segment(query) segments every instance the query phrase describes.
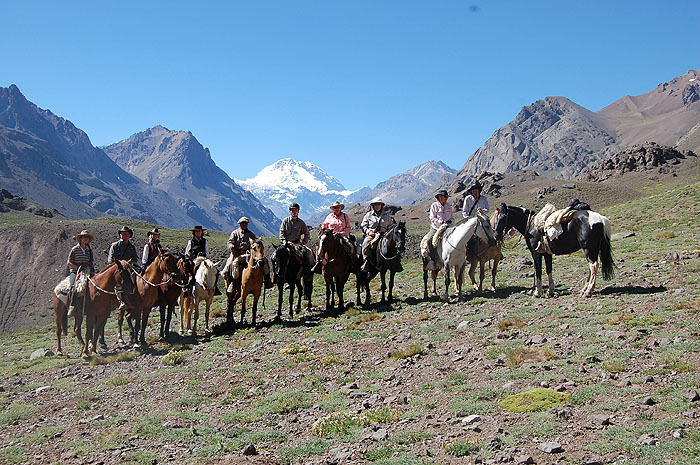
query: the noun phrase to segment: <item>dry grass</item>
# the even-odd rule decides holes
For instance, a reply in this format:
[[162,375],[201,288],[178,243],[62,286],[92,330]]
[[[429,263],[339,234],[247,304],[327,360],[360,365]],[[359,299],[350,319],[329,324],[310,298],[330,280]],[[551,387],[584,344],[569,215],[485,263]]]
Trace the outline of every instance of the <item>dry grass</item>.
[[89,364],[94,366],[99,365],[104,365],[116,362],[132,361],[140,355],[137,351],[129,351],[127,352],[121,352],[116,354],[104,356],[100,355],[95,355],[90,358]]
[[504,332],[523,327],[526,323],[521,318],[515,317],[510,317],[512,318],[507,318],[498,322],[498,329],[500,332]]
[[391,353],[390,357],[393,359],[404,359],[420,354],[422,355],[426,353],[424,348],[419,344],[414,344],[403,350],[398,350]]
[[674,310],[700,310],[700,297],[689,301],[680,302],[675,304],[673,307]]
[[309,347],[299,344],[291,343],[281,349],[280,350],[280,354],[287,355],[295,355],[308,352],[311,350]]
[[617,315],[609,319],[608,322],[609,325],[619,325],[627,322],[631,320],[632,316],[630,314],[624,313],[623,314]]
[[359,317],[354,319],[352,323],[348,325],[347,329],[350,330],[356,329],[360,329],[364,328],[366,323],[382,320],[382,316],[375,312],[361,315]]
[[512,352],[507,355],[508,364],[512,367],[518,367],[527,362],[541,362],[550,360],[555,358],[555,354],[551,349],[544,347],[538,348],[524,348],[515,350]]

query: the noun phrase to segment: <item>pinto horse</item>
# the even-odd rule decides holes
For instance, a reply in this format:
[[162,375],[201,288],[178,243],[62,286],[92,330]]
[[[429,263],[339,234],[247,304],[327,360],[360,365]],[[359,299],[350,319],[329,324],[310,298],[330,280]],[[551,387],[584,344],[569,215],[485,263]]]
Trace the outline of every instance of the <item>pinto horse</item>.
[[[129,262],[121,260],[117,260],[98,273],[88,279],[89,283],[84,300],[82,312],[76,312],[75,321],[75,333],[82,347],[82,356],[87,358],[90,354],[90,348],[96,352],[96,345],[98,336],[102,335],[106,321],[111,312],[119,305],[118,294],[123,298],[133,294],[136,288],[131,275],[131,266]],[[84,341],[81,334],[81,327],[83,314],[86,318],[86,337]]]
[[[60,282],[56,286],[52,295],[52,303],[54,311],[56,325],[57,345],[57,349],[56,354],[60,355],[63,354],[61,343],[61,334],[67,335],[68,310],[67,305],[69,298],[68,292],[70,291],[70,277],[66,277]],[[79,303],[78,299],[83,300],[87,289],[89,269],[85,268],[81,266],[78,270],[77,277],[75,281],[74,290],[76,297],[75,304]],[[76,314],[82,310],[76,309]]]
[[[363,305],[368,306],[371,300],[369,286],[371,280],[379,273],[381,277],[381,303],[386,302],[386,293],[387,289],[386,280],[386,276],[387,270],[390,274],[388,290],[388,301],[390,304],[393,300],[393,290],[395,273],[402,272],[401,257],[405,250],[406,232],[405,222],[401,221],[391,225],[379,240],[376,251],[375,260],[376,265],[367,272],[356,270],[357,282],[357,299],[358,305],[361,301],[361,294],[363,289],[365,294],[365,300]],[[361,250],[360,244],[356,249]],[[363,240],[368,240],[366,236]]]
[[[462,291],[463,272],[466,262],[467,244],[471,238],[475,236],[490,246],[495,244],[494,234],[487,217],[479,210],[475,216],[461,221],[455,225],[447,228],[438,244],[436,251],[437,255],[445,269],[445,293],[442,301],[448,301],[450,275],[453,270],[455,274],[455,284],[457,288],[459,301],[463,300]],[[428,271],[424,263],[423,271],[424,289],[424,297],[427,297],[427,291]],[[433,283],[433,291],[435,292],[436,271],[432,273]]]
[[297,315],[300,312],[301,306],[302,293],[306,294],[308,300],[307,311],[311,311],[311,295],[313,279],[313,274],[310,279],[304,279],[304,265],[290,249],[288,246],[280,244],[276,247],[270,258],[272,267],[272,278],[278,289],[278,299],[277,320],[281,319],[281,311],[283,302],[284,288],[285,283],[290,285],[289,302],[289,311],[290,319],[294,314],[294,293],[296,288],[298,294],[296,306]]
[[[205,301],[205,334],[209,332],[209,313],[215,290],[216,284],[216,278],[219,272],[215,263],[210,260],[203,257],[196,257],[194,263],[196,269],[195,274],[194,285],[192,289],[191,295],[186,294],[181,297],[180,302],[180,334],[188,333],[196,336],[196,329],[199,313],[199,303]],[[194,318],[192,318],[192,312],[194,309]]]
[[[608,280],[614,277],[615,268],[610,240],[611,226],[609,219],[593,211],[585,210],[578,210],[570,221],[562,224],[563,232],[560,236],[550,242],[550,248],[554,255],[570,254],[582,248],[589,265],[589,276],[580,294],[584,297],[590,297],[595,287],[597,272],[599,267],[597,258],[601,259],[603,279]],[[533,258],[536,279],[534,296],[538,297],[542,295],[542,258],[544,257],[549,282],[548,295],[554,296],[554,284],[552,272],[552,255],[538,253],[535,249],[538,241],[542,234],[534,225],[532,220],[536,212],[502,203],[497,209],[498,213],[496,224],[497,239],[501,239],[506,231],[514,228],[525,238],[526,244]]]
[[131,344],[140,342],[141,346],[146,346],[145,331],[151,309],[157,301],[159,288],[180,278],[180,271],[178,267],[178,260],[175,255],[162,248],[159,253],[150,265],[145,269],[143,274],[136,273],[136,291],[125,299],[119,310],[118,323],[118,341],[123,344],[122,327],[124,314],[127,310],[127,320],[130,328]]
[[335,295],[337,292],[338,298],[338,310],[342,311],[345,307],[343,293],[344,287],[350,275],[351,264],[354,258],[352,253],[350,253],[342,242],[344,240],[339,237],[330,229],[323,229],[319,238],[318,253],[317,255],[322,262],[322,272],[326,286],[326,311],[335,305]]

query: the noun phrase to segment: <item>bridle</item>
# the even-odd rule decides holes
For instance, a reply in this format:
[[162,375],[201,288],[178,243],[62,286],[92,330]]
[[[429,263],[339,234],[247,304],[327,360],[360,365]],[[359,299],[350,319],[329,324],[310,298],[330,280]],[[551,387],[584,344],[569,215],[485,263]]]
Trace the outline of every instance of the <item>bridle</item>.
[[[92,284],[94,288],[103,293],[110,295],[117,296],[117,289],[122,287],[115,283],[114,292],[109,291],[98,286],[92,278],[88,274],[87,280]],[[130,269],[135,272],[128,264],[127,267],[123,267],[122,269],[117,272],[124,283],[125,279],[122,273],[126,272],[128,273]],[[118,302],[119,300],[118,296],[117,298]],[[132,280],[132,285],[134,284]]]
[[[390,257],[385,256],[381,249],[382,249],[380,242],[378,249],[380,254],[384,260],[389,261],[393,260],[400,256],[402,252],[400,247],[395,247],[397,253]],[[396,226],[389,231],[388,230],[385,236],[387,241],[387,252],[389,248],[390,241],[396,233],[400,226]]]
[[[155,284],[150,282],[135,270],[132,269],[132,272],[143,281],[147,284],[152,287],[159,287],[167,284],[174,280],[171,273],[167,273],[167,264],[166,266],[166,272],[164,272],[168,274],[168,280],[163,281],[159,284]],[[164,260],[162,254],[160,254],[156,257],[160,262],[160,263],[164,264]]]

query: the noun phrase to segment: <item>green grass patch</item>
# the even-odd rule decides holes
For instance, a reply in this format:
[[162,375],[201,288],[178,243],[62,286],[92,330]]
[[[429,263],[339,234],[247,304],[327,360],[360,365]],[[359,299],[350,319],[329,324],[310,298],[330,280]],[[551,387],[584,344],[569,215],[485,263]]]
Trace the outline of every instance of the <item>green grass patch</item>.
[[17,402],[13,402],[10,406],[6,408],[4,412],[0,413],[0,425],[8,425],[13,423],[16,421],[23,420],[27,418],[31,415],[37,410],[37,406],[29,405]]
[[444,448],[447,453],[456,457],[464,457],[473,454],[477,453],[479,450],[479,446],[477,441],[463,440],[454,440],[454,441],[445,445]]
[[297,462],[298,459],[315,455],[323,455],[333,442],[321,439],[312,439],[303,442],[300,444],[295,446],[282,448],[278,453],[282,464],[288,465]]
[[253,423],[258,421],[265,415],[288,413],[301,408],[308,408],[311,404],[309,394],[299,391],[281,390],[263,398],[257,399],[253,408],[249,410],[237,411],[230,412],[222,415],[221,420],[226,423]]
[[570,401],[570,396],[547,388],[536,388],[525,392],[508,396],[499,403],[500,407],[506,410],[517,413],[541,411],[562,405]]
[[422,430],[406,430],[399,432],[391,438],[391,441],[397,444],[405,445],[410,444],[419,443],[426,440],[432,439],[436,435],[430,431]]
[[390,354],[390,358],[395,359],[405,359],[419,354],[423,355],[427,353],[423,347],[419,344],[413,344],[405,349],[401,349],[396,351],[394,351]]

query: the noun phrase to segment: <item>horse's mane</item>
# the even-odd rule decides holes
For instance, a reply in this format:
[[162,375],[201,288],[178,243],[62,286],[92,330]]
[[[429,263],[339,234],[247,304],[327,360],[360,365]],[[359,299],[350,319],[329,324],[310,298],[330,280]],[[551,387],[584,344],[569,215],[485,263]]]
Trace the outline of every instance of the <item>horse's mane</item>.
[[194,259],[194,263],[195,267],[199,266],[200,264],[206,260],[206,257],[202,256],[199,256]]

